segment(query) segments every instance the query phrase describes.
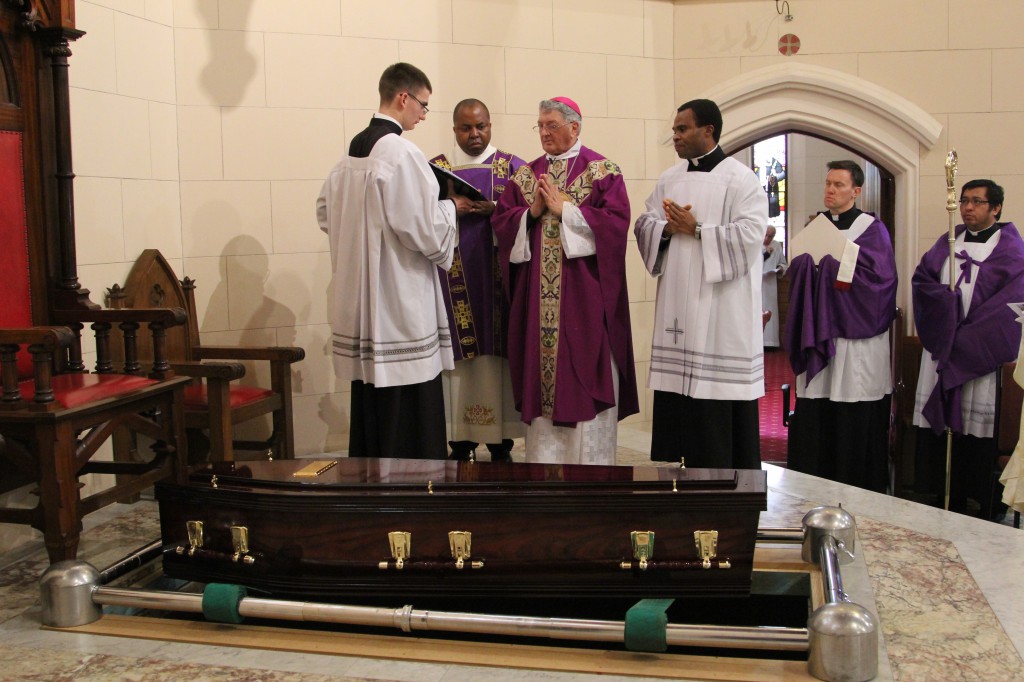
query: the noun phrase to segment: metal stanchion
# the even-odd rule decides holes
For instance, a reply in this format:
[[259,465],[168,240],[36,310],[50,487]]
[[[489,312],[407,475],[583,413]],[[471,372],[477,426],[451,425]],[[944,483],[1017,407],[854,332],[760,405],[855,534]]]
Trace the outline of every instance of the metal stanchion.
[[843,590],[840,564],[853,561],[856,535],[856,527],[853,517],[839,507],[818,507],[807,513],[802,521],[805,529],[802,558],[821,566],[826,603],[813,612],[808,621],[809,649],[808,671],[814,676],[830,682],[865,682],[877,676],[878,662],[878,630],[876,618],[865,608],[851,602]]
[[[839,567],[854,548],[855,526],[850,515],[838,508],[818,507],[804,516],[803,531],[793,528],[765,528],[758,533],[759,542],[802,543],[803,560],[821,565],[827,603],[812,614],[807,628],[722,626],[667,624],[665,642],[671,646],[809,652],[809,672],[823,680],[870,680],[877,672],[877,628],[870,613],[845,598]],[[531,617],[417,610],[410,606],[395,609],[248,597],[240,590],[237,604],[231,604],[239,617],[398,628],[404,632],[439,631],[601,642],[624,642],[625,622],[583,619]],[[142,589],[108,587],[103,584],[137,567],[142,558],[151,555],[154,547],[150,544],[101,572],[82,560],[53,563],[40,580],[43,624],[54,627],[75,627],[101,619],[103,606],[123,606],[177,612],[204,613],[204,595]]]

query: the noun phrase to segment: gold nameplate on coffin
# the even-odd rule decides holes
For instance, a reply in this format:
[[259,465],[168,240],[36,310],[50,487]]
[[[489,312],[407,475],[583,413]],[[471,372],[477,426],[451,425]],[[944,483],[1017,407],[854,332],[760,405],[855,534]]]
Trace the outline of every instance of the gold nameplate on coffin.
[[313,478],[317,477],[337,464],[337,460],[314,460],[294,473],[292,477],[301,478]]

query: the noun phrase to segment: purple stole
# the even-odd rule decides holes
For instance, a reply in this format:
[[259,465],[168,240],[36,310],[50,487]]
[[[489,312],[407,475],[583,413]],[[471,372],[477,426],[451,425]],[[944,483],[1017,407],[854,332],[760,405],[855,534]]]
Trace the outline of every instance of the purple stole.
[[[1002,363],[1016,360],[1022,329],[1008,303],[1024,301],[1024,242],[1013,223],[1004,223],[1001,228],[1000,240],[990,256],[983,262],[972,261],[965,251],[957,255],[960,273],[957,281],[977,277],[968,315],[964,316],[960,288],[950,291],[948,284],[941,283],[942,270],[949,255],[948,237],[942,235],[923,257],[913,276],[912,286],[915,321],[922,345],[937,363],[937,383],[922,412],[935,433],[941,433],[947,426],[955,432],[962,433],[961,391],[963,384],[995,371]],[[960,235],[967,227],[958,225],[955,234]]]
[[[455,361],[486,355],[507,356],[505,330],[508,314],[489,217],[471,214],[459,218],[459,244],[455,247],[452,265],[449,271],[438,270],[452,336]],[[525,162],[506,152],[498,150],[491,156],[490,165],[454,169],[443,153],[430,161],[451,171],[482,192],[487,199],[494,201],[498,199],[508,183],[512,172]]]
[[[536,417],[545,416],[561,427],[592,420],[598,412],[617,406],[619,419],[638,411],[636,384],[625,277],[625,252],[629,226],[629,200],[618,166],[584,146],[577,157],[555,167],[543,156],[516,171],[491,220],[499,243],[500,261],[511,302],[509,326],[509,360],[516,405],[527,425]],[[569,259],[563,256],[560,239],[561,221],[546,212],[529,231],[531,261],[513,265],[509,259],[522,218],[536,194],[537,176],[551,172],[556,175],[568,201],[580,209],[595,237],[596,255]],[[619,392],[617,404],[611,372],[613,357],[619,373]]]
[[835,352],[835,339],[865,339],[877,336],[889,328],[896,314],[896,293],[898,281],[894,254],[888,233],[883,223],[877,219],[854,241],[860,248],[853,280],[848,287],[837,288],[838,260],[826,255],[816,268],[810,256],[803,254],[793,259],[789,271],[791,282],[790,304],[783,341],[795,374],[807,373],[808,383],[828,365]]

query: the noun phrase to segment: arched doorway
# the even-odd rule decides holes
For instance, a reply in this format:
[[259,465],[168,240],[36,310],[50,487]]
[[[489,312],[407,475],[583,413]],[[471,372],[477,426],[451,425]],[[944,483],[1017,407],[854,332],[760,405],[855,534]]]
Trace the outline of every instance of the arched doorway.
[[[786,132],[796,132],[826,139],[870,159],[892,173],[893,214],[887,222],[895,231],[896,256],[901,282],[907,283],[918,259],[920,170],[941,136],[942,126],[934,117],[901,96],[851,74],[817,66],[788,62],[739,75],[704,94],[719,103],[725,123],[721,143],[727,153],[740,149],[762,138]],[[910,300],[909,286],[900,285],[898,304],[906,310]]]

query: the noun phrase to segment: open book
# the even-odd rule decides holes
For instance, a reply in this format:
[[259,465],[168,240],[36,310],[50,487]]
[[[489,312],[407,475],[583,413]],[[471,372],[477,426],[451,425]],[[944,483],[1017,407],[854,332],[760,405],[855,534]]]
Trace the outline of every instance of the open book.
[[821,213],[790,240],[790,261],[805,253],[809,255],[817,266],[825,255],[830,255],[840,263],[836,284],[839,289],[852,282],[860,247],[843,234],[824,213]]
[[452,172],[433,163],[429,163],[430,166],[439,184],[444,188],[447,184],[448,180],[452,180],[455,185],[455,192],[473,201],[479,201],[485,198],[481,192],[461,178]]
[[790,260],[804,253],[810,254],[814,262],[818,264],[825,255],[831,255],[838,261],[842,261],[844,252],[850,240],[843,234],[823,212],[815,218],[790,240],[790,249],[789,256]]

